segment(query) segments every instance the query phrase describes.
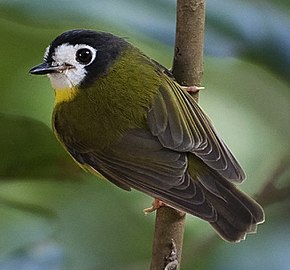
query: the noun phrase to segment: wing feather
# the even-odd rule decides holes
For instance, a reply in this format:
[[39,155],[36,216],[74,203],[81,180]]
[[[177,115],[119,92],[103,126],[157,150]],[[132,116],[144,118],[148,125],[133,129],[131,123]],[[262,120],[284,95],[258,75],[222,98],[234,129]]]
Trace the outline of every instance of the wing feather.
[[[229,180],[236,182],[242,182],[245,178],[244,172],[233,155],[222,140],[217,134],[210,120],[191,96],[172,80],[166,78],[165,82],[160,88],[159,95],[155,96],[152,106],[148,112],[148,125],[153,135],[157,136],[163,146],[175,151],[186,152],[191,152],[200,158],[210,167],[218,172],[222,176]],[[162,109],[160,110],[160,104],[162,104]]]
[[160,199],[174,207],[190,213],[207,220],[212,221],[216,220],[216,215],[215,211],[211,205],[206,199],[203,191],[190,176],[187,170],[188,162],[186,152],[181,152],[173,151],[162,146],[157,137],[152,136],[151,132],[141,129],[137,129],[127,132],[121,139],[121,140],[101,151],[88,150],[88,147],[68,149],[73,157],[80,162],[89,166],[100,173],[105,177],[118,186],[129,191],[132,188],[148,193],[152,196]]

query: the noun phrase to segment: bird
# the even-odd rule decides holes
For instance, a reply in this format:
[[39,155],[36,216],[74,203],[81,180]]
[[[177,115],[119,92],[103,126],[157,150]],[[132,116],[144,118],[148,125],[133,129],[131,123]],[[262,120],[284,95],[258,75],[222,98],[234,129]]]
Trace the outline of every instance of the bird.
[[58,140],[73,159],[85,170],[108,180],[117,186],[127,191],[133,189],[143,192],[167,205],[206,221],[211,225],[222,239],[231,242],[238,242],[245,239],[247,234],[256,232],[257,225],[264,222],[265,217],[263,209],[257,202],[237,187],[246,177],[244,172],[237,160],[217,132],[209,118],[186,89],[176,82],[170,70],[148,57],[128,41],[111,33],[82,29],[77,29],[64,32],[54,39],[46,49],[42,63],[32,68],[30,74],[48,76],[55,93],[55,102],[52,117],[52,128]]

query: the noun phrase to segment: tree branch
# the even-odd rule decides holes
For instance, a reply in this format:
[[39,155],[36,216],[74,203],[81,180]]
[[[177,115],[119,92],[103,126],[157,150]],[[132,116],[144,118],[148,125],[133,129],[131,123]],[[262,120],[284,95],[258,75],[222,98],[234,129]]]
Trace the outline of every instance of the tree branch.
[[[205,0],[177,0],[177,12],[176,33],[175,52],[172,72],[177,82],[184,86],[200,86],[202,74],[203,74],[203,58],[204,38],[205,16]],[[198,98],[198,93],[194,94],[195,98]]]
[[[175,47],[175,52],[172,72],[177,82],[183,86],[200,86],[203,69],[204,26],[205,24],[205,0],[177,0],[176,36]],[[155,229],[151,265],[151,270],[160,270],[169,269],[176,270],[180,268],[185,219],[185,214],[169,207],[165,206],[158,209],[156,213]],[[192,94],[197,101],[198,99],[198,93]],[[173,260],[178,263],[173,265]],[[170,255],[174,254],[174,258]]]
[[280,202],[286,199],[289,199],[290,193],[290,184],[287,185],[280,188],[277,187],[277,183],[281,178],[283,174],[289,170],[290,166],[290,156],[288,152],[287,153],[287,154],[282,157],[276,167],[266,180],[264,185],[255,197],[257,200],[259,202],[265,207],[275,203]]

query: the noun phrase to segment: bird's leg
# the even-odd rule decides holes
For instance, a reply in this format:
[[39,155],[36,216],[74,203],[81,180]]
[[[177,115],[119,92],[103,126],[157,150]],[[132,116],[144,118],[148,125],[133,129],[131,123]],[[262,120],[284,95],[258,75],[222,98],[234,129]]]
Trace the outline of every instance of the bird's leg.
[[205,89],[205,87],[193,86],[182,86],[183,89],[189,93],[196,93],[200,91],[201,90]]
[[149,213],[151,213],[155,211],[159,208],[163,206],[166,206],[166,204],[162,202],[162,201],[158,199],[154,199],[153,203],[152,201],[152,206],[148,208],[143,209],[144,214],[147,215]]

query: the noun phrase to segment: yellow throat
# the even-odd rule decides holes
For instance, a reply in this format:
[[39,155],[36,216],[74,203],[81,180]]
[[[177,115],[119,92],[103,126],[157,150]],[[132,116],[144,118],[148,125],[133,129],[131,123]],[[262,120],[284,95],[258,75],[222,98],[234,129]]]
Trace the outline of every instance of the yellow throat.
[[75,88],[56,89],[55,90],[55,104],[59,104],[59,103],[72,101],[74,99],[78,92],[78,88],[74,87]]

